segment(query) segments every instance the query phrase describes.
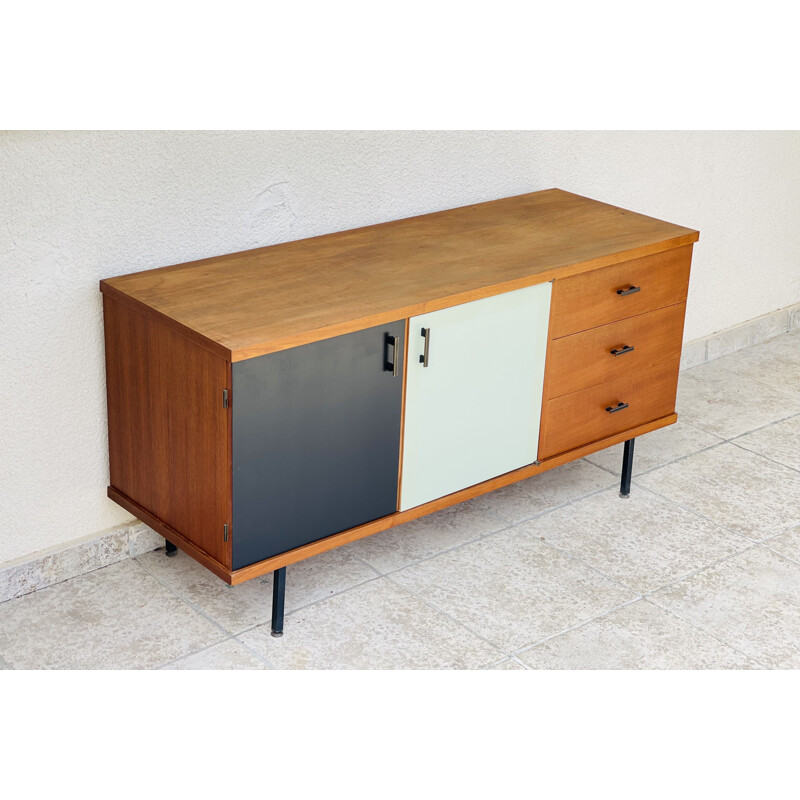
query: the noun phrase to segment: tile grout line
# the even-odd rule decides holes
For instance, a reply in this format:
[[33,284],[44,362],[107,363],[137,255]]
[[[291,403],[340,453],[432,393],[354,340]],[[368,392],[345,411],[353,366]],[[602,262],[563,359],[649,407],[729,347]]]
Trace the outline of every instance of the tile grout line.
[[[721,440],[685,455],[678,456],[663,463],[640,472],[635,472],[632,476],[632,480],[667,466],[674,464],[698,454],[718,447],[726,443],[729,440],[721,439]],[[619,480],[621,476],[621,470],[618,474],[607,468],[600,465],[595,465],[615,476]],[[709,435],[716,435],[711,434],[707,431],[700,431]],[[636,457],[634,453],[634,464]]]
[[631,483],[640,491],[648,492],[660,498],[666,502],[700,518],[741,538],[747,542],[754,544],[762,540],[755,539],[731,528],[725,524],[711,518],[701,512],[683,504],[683,503],[667,496],[652,488],[638,484],[634,478]]
[[791,470],[796,473],[800,474],[800,469],[784,464],[764,454],[749,449],[739,444],[735,441],[730,441],[729,443],[737,447],[744,452],[745,452],[752,456],[753,455],[763,458],[780,467]]
[[670,609],[661,606],[654,602],[648,597],[644,597],[643,601],[669,615],[680,622],[713,639],[749,660],[759,665],[762,669],[769,670],[774,669],[764,664],[756,658],[742,651],[737,647],[721,638],[715,634],[700,627],[692,621],[683,618],[679,616]]
[[721,564],[729,560],[737,557],[753,549],[758,546],[758,542],[751,542],[745,549],[730,554],[708,564],[698,568],[680,578],[657,587],[642,594],[642,599],[648,599],[653,595],[657,593],[673,587],[696,576],[705,571]]
[[735,443],[735,440],[761,431],[767,428],[795,418],[800,416],[800,412],[796,412],[784,417],[780,418],[742,433],[725,439],[726,442]]
[[448,612],[439,608],[433,603],[409,588],[400,584],[390,576],[386,574],[385,578],[398,588],[421,601],[424,604],[441,615],[449,619],[459,627],[482,641],[493,649],[503,654],[504,657],[494,663],[500,663],[513,655],[513,653],[485,638],[482,634],[478,633],[466,624],[457,619]]
[[504,527],[477,535],[474,539],[466,541],[424,557],[413,560],[403,565],[381,573],[376,566],[367,561],[363,557],[353,554],[368,566],[380,572],[380,576],[387,577],[410,567],[416,566],[446,553],[450,553],[477,542],[491,537],[500,533],[515,529],[523,523],[541,518],[555,511],[613,488],[613,484],[566,501],[554,506],[549,507],[530,516],[515,522],[505,520],[497,514],[499,520],[506,523]]
[[176,663],[184,659],[204,652],[212,648],[231,640],[232,636],[230,636],[220,641],[215,642],[185,655],[181,655],[175,658],[165,662],[156,667],[151,668],[156,671],[162,669],[162,668]]
[[[568,550],[545,539],[541,539],[544,544],[557,551],[581,563],[588,568],[596,572],[604,578],[613,582],[626,590],[634,592],[640,599],[645,599],[653,593],[681,582],[701,572],[722,562],[746,552],[754,547],[759,546],[788,531],[798,526],[793,523],[777,532],[766,539],[760,540],[754,540],[717,522],[658,493],[648,488],[639,486],[636,489],[655,495],[668,503],[678,507],[690,514],[701,518],[715,526],[724,530],[741,540],[743,548],[702,566],[675,579],[643,592],[622,582],[614,577],[608,575],[579,556],[574,555]],[[536,539],[540,538],[530,531],[522,530],[523,533]]]
[[586,561],[582,558],[573,554],[569,551],[552,544],[545,539],[537,535],[530,531],[520,528],[520,533],[536,542],[540,543],[554,551],[570,559],[579,563],[586,568],[595,573],[604,579],[613,583],[628,592],[632,592],[639,600],[643,595],[643,593],[631,587],[624,584],[619,580],[602,572],[602,571]]
[[[783,388],[775,386],[757,378],[754,378],[749,375],[741,373],[717,363],[717,367],[738,378],[747,380],[776,392],[788,398],[796,398],[796,394]],[[779,338],[789,332],[787,331],[769,340],[752,345],[714,359],[712,361],[718,361],[723,358],[730,356],[761,344],[765,344]]]
[[800,559],[795,557],[789,556],[781,552],[770,545],[766,543],[759,543],[757,546],[761,547],[768,550],[772,553],[778,556],[783,559],[788,561],[793,564],[800,567]]
[[265,658],[261,654],[239,638],[237,634],[230,637],[237,642],[260,661],[266,665],[271,670],[278,671],[278,668]]
[[[386,576],[377,574],[369,578],[320,598],[285,612],[285,620],[300,612],[321,604],[356,589],[381,579]],[[269,615],[267,618],[254,624],[242,629],[238,629],[231,635],[235,638],[272,624]]]
[[606,610],[599,614],[558,631],[512,652],[512,657],[518,657],[522,654],[544,643],[554,639],[604,618],[628,606],[636,604],[644,599],[641,595],[637,596],[625,602]]
[[[595,568],[578,558],[555,548],[554,547],[549,548],[570,560],[575,561],[604,579],[613,583],[627,592],[631,592],[634,596],[626,602],[605,611],[601,614],[588,620],[582,621],[571,627],[560,631],[540,641],[544,641],[572,629],[574,627],[578,627],[591,621],[606,615],[627,605],[637,602],[643,598],[642,594],[622,584],[615,579],[609,577]],[[448,612],[445,611],[407,587],[403,586],[392,579],[390,573],[385,576],[394,583],[420,599],[425,603],[438,612],[448,617],[467,630],[485,641],[489,644],[502,652],[507,652],[501,647],[486,639],[467,624],[462,622],[454,617]],[[535,642],[519,650],[513,650],[507,653],[507,657],[513,657],[524,649],[535,646],[538,642]],[[546,542],[542,542],[535,536],[521,529],[519,531],[536,543],[546,544]],[[487,534],[486,538],[492,535],[510,530],[518,526],[516,525],[502,531],[498,531],[493,534]],[[502,661],[507,660],[507,658],[499,660]]]
[[[144,572],[151,576],[154,580],[165,588],[179,600],[193,610],[200,616],[207,620],[224,634],[223,638],[199,650],[190,652],[178,657],[181,658],[195,654],[231,638],[234,634],[227,629],[220,623],[207,614],[206,612],[194,603],[186,598],[173,587],[154,573],[145,565],[139,560],[139,556],[132,559]],[[160,665],[153,669],[160,669],[160,667],[178,660],[178,658]]]
[[415,559],[399,567],[393,568],[384,572],[380,572],[378,568],[359,556],[363,562],[380,573],[380,577],[387,577],[410,567],[415,566],[438,557],[438,556],[453,552],[491,536],[509,530],[515,526],[507,523],[506,527],[476,535],[473,539],[463,542],[418,559]]
[[[700,427],[696,423],[688,422],[679,418],[682,423],[702,433],[716,437],[719,441],[668,461],[640,472],[635,472],[632,477],[633,480],[675,463],[685,460],[700,453],[717,448],[724,444],[733,444],[756,455],[761,455],[769,460],[775,460],[739,445],[736,440],[789,420],[800,417],[800,411],[785,417],[780,418],[739,434],[726,438]],[[620,473],[612,470],[605,466],[589,461],[593,465],[608,472],[619,479]],[[774,463],[794,469],[779,462]],[[588,456],[584,459],[589,460],[592,456]]]
[[[285,612],[285,617],[287,618],[299,612],[332,599],[360,587],[378,580],[385,576],[377,574],[373,576],[357,583],[332,593],[326,596],[297,607]],[[266,620],[246,630],[253,630],[253,627],[262,627],[267,624],[268,620]],[[243,630],[241,633],[247,632]]]

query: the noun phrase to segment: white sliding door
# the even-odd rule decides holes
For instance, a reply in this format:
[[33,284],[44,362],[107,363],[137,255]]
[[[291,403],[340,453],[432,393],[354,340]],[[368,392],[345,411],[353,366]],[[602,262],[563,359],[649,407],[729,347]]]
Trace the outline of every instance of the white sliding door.
[[[409,340],[400,510],[410,508],[536,461],[550,303],[551,283],[544,283],[411,318],[407,329]],[[421,363],[427,338],[427,366]]]

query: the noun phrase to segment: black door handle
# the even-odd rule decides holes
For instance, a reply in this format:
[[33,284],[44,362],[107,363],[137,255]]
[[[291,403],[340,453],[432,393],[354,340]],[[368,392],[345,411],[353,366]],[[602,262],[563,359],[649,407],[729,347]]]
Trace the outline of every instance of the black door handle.
[[619,355],[631,352],[635,349],[633,346],[624,345],[621,349],[613,349],[609,352],[615,357]]
[[618,289],[616,293],[621,296],[625,296],[633,294],[641,291],[641,287],[632,285],[627,289]]
[[614,413],[629,407],[627,403],[620,402],[615,406],[610,406],[605,409],[608,413]]
[[[398,355],[399,337],[386,333],[384,343],[384,371],[390,371],[395,378],[398,374],[398,365],[399,359]],[[390,361],[388,355],[388,350],[391,345],[392,349],[392,358]]]

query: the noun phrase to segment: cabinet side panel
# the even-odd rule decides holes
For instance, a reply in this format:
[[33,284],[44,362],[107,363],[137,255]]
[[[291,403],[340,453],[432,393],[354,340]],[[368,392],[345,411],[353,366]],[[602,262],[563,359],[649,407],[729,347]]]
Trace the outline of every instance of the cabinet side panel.
[[[233,566],[234,570],[395,512],[398,478],[405,322],[400,321],[233,364]],[[387,336],[397,337],[397,370],[387,369]]]
[[230,479],[228,437],[228,409],[223,408],[222,390],[229,387],[227,362],[157,322],[104,295],[110,474],[111,485],[224,565],[229,565],[223,534],[223,525],[230,522]]

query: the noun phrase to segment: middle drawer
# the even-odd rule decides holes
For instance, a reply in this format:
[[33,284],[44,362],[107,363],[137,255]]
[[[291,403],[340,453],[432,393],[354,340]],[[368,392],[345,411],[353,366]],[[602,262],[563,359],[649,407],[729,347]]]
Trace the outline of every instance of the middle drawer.
[[610,380],[625,374],[638,373],[657,363],[673,359],[680,355],[686,303],[681,303],[550,341],[550,366],[546,390],[548,398],[554,398]]

